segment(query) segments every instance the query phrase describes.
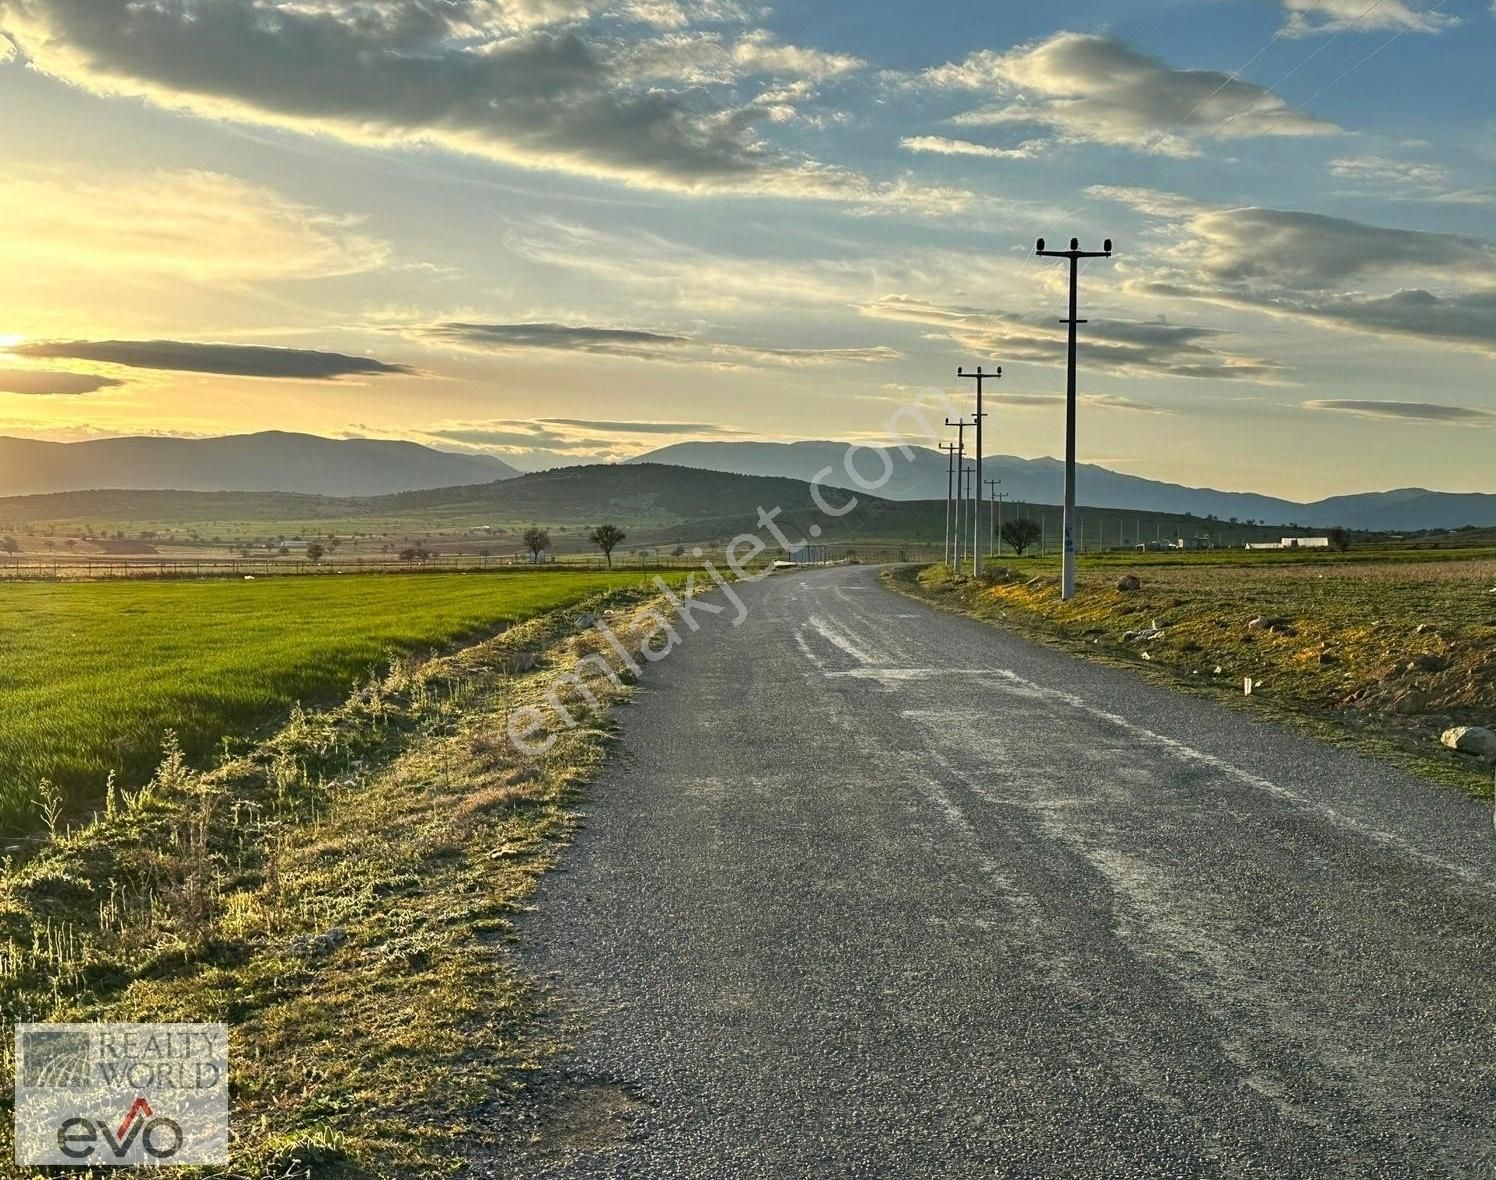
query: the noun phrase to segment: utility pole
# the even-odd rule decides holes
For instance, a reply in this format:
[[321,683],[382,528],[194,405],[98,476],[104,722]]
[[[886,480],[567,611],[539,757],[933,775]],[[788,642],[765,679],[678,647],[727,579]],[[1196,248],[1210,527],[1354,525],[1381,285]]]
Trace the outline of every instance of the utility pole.
[[975,563],[976,545],[979,533],[979,500],[977,484],[975,479],[976,471],[975,466],[967,466],[967,491],[969,522],[969,532],[971,543],[968,553],[972,555],[974,571]]
[[997,538],[997,548],[994,552],[1000,552],[1002,533],[1002,518],[1003,502],[1010,497],[1007,493],[994,493],[991,497],[995,506],[995,534]]
[[1084,321],[1077,317],[1078,289],[1078,263],[1081,258],[1110,257],[1112,252],[1111,238],[1105,239],[1102,251],[1081,251],[1077,237],[1070,239],[1069,249],[1060,251],[1046,251],[1044,239],[1039,238],[1034,253],[1039,256],[1062,257],[1069,259],[1069,317],[1061,322],[1068,324],[1068,350],[1066,412],[1066,450],[1064,479],[1062,600],[1071,600],[1075,593],[1075,544],[1074,529],[1076,517],[1075,494],[1076,403],[1077,326]]
[[993,509],[1003,497],[998,495],[996,488],[1001,485],[1001,479],[992,479],[984,481],[988,489],[989,513],[989,552],[995,556],[1000,556],[1000,533],[993,515]]
[[983,419],[986,415],[983,410],[983,387],[985,379],[1001,379],[1003,369],[999,365],[994,373],[985,373],[979,364],[974,373],[966,373],[962,367],[958,367],[958,378],[974,379],[976,388],[975,439],[975,501],[972,524],[973,550],[973,576],[980,576],[981,550],[979,539],[980,509],[983,478]]
[[952,541],[953,537],[952,526],[955,463],[957,449],[956,444],[942,443],[938,448],[948,453],[948,477],[946,511],[946,526],[945,545],[943,551],[943,560],[953,565],[952,550]]
[[957,463],[956,538],[956,573],[962,572],[964,561],[964,483],[965,429],[975,423],[962,417],[953,421],[947,417],[945,425],[958,427]]

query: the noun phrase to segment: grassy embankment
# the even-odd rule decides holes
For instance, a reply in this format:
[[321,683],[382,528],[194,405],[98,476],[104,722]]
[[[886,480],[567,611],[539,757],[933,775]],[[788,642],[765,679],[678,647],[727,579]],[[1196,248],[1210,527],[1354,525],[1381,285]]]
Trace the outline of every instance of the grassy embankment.
[[[1268,554],[1121,555],[1081,561],[1077,596],[1068,604],[1059,600],[1056,560],[1004,559],[992,585],[952,579],[944,566],[900,570],[889,576],[895,588],[1102,659],[1127,664],[1179,687],[1220,697],[1404,765],[1485,798],[1492,794],[1491,768],[1440,746],[1439,735],[1451,724],[1496,724],[1496,558],[1478,553],[1463,561],[1436,554],[1388,552],[1344,555]],[[1139,591],[1116,590],[1117,579],[1131,570],[1142,580]],[[1255,680],[1252,697],[1244,694],[1244,678]]]
[[428,650],[499,628],[609,588],[639,583],[639,573],[558,573],[521,570],[496,574],[184,583],[0,584],[0,831],[14,833],[35,825],[44,779],[60,791],[64,808],[72,813],[99,805],[111,770],[122,788],[141,786],[157,763],[164,730],[175,731],[191,764],[198,764],[226,739],[242,739],[283,718],[293,704],[337,700],[396,655]]
[[[607,737],[605,715],[575,703],[576,728],[556,727],[557,743],[542,756],[521,756],[502,738],[511,709],[540,701],[558,674],[603,642],[556,610],[446,656],[400,660],[324,711],[295,711],[279,731],[201,774],[170,749],[148,786],[110,794],[93,823],[58,830],[23,862],[0,869],[0,1009],[9,1020],[203,1020],[230,1024],[234,1146],[232,1166],[205,1175],[263,1178],[435,1176],[455,1169],[457,1144],[475,1148],[527,1131],[514,1112],[547,1045],[532,1022],[539,1000],[505,955],[511,919],[573,825],[577,787],[600,765]],[[484,581],[488,603],[467,600],[456,586],[428,590],[453,595],[433,624],[434,599],[380,602],[404,629],[369,613],[374,587],[339,586],[348,601],[321,604],[359,651],[377,652],[393,633],[414,642],[417,617],[427,618],[423,644],[448,631],[522,616],[562,602],[609,613],[612,628],[635,649],[652,624],[640,614],[643,588],[585,600],[582,577],[563,588],[549,574]],[[233,687],[253,653],[295,636],[299,621],[257,603],[239,622],[260,632],[224,647],[248,658],[220,664]],[[194,624],[173,614],[163,593],[141,632]],[[598,677],[591,682],[603,710],[627,688]],[[198,604],[230,609],[206,587],[143,587],[157,592],[196,590]],[[335,646],[302,652],[320,665],[337,662]],[[120,648],[105,646],[91,658],[122,659]],[[402,578],[389,592],[411,594],[414,582]],[[0,1028],[0,1055],[9,1056],[12,1038]]]

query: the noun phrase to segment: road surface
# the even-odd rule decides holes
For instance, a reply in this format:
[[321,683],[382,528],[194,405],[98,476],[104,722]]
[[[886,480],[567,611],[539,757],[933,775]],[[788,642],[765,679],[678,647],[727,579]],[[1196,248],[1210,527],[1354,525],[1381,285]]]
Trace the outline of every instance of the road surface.
[[575,1046],[558,1068],[568,1096],[531,1156],[487,1161],[488,1175],[702,1180],[715,1177],[1496,1176],[1496,856],[1487,809],[1458,795],[1199,699],[1185,697],[888,592],[872,569],[855,567],[778,576],[746,590],[747,621],[709,623],[649,672],[621,716],[622,740],[587,804],[587,824],[522,929],[523,964],[549,983]]

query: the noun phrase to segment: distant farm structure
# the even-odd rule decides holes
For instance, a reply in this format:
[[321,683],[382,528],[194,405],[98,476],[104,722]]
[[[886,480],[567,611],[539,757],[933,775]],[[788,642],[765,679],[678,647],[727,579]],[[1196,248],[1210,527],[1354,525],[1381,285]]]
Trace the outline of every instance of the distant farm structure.
[[1330,549],[1331,541],[1327,535],[1317,537],[1285,537],[1276,542],[1247,542],[1245,546],[1248,550],[1291,549],[1307,548],[1312,549]]

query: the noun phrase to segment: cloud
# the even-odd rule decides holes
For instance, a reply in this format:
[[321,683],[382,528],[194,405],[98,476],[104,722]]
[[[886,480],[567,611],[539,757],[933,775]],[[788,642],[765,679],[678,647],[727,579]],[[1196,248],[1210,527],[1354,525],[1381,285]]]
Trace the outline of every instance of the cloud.
[[752,15],[748,8],[731,0],[629,0],[617,11],[620,16],[659,28],[676,29],[698,24],[713,23],[747,23]]
[[1347,294],[1302,301],[1278,300],[1269,310],[1329,324],[1336,327],[1378,335],[1390,334],[1449,343],[1496,356],[1496,290],[1438,295],[1422,289],[1405,289],[1382,295]]
[[[798,250],[789,255],[743,255],[707,250],[644,231],[608,232],[590,226],[543,217],[511,232],[503,238],[506,249],[546,268],[563,268],[625,295],[630,308],[660,307],[663,318],[720,314],[723,318],[760,316],[766,308],[823,311],[863,303],[892,288],[924,294],[1027,288],[1033,277],[1016,254],[986,254],[933,246],[926,242],[903,246],[886,239],[872,251],[844,241],[823,242],[833,253]],[[720,244],[728,250],[741,244],[730,236]]]
[[967,126],[1018,124],[1048,127],[1063,140],[1109,144],[1161,155],[1186,156],[1196,154],[1195,137],[1311,136],[1338,132],[1336,124],[1295,110],[1271,90],[1212,71],[1175,69],[1109,36],[1061,32],[1044,41],[1022,45],[1004,53],[982,49],[963,60],[927,70],[918,80],[927,87],[991,94],[997,102],[956,116],[952,122]]
[[[1091,318],[1085,333],[1085,365],[1110,373],[1270,382],[1280,378],[1281,366],[1269,360],[1234,355],[1213,346],[1225,334],[1215,329],[1159,322]],[[1051,316],[939,304],[902,295],[889,295],[859,308],[870,317],[928,325],[969,351],[1014,360],[1056,365],[1064,361],[1065,331]]]
[[455,444],[477,451],[519,461],[521,466],[529,468],[566,463],[620,461],[658,444],[658,435],[645,442],[642,438],[620,438],[609,430],[589,429],[591,424],[570,424],[561,420],[535,419],[446,420],[420,432],[421,440]]
[[1381,336],[1392,335],[1446,343],[1496,356],[1496,243],[1472,236],[1384,227],[1315,213],[1259,208],[1219,209],[1162,202],[1144,210],[1173,223],[1161,248],[1132,271],[1125,288],[1134,294],[1194,299]]
[[1397,160],[1375,155],[1333,158],[1326,167],[1334,178],[1352,186],[1352,195],[1366,195],[1395,200],[1418,200],[1449,204],[1487,204],[1492,202],[1493,194],[1489,191],[1452,189],[1449,171],[1439,166],[1422,162]]
[[1039,140],[1028,140],[1013,148],[1003,148],[979,144],[964,140],[928,135],[901,138],[900,147],[913,152],[1005,159],[1030,159],[1039,155],[1044,145]]
[[410,329],[415,338],[472,350],[505,353],[539,350],[601,355],[640,360],[687,364],[704,364],[721,368],[766,365],[794,366],[856,362],[877,363],[898,359],[902,354],[887,346],[815,349],[756,347],[649,331],[551,323],[473,323],[453,321]]
[[1178,194],[1140,187],[1101,185],[1092,185],[1085,189],[1087,195],[1100,199],[1119,202],[1149,215],[1168,218],[1184,217],[1204,210],[1208,207],[1193,199]]
[[[1159,406],[1134,400],[1121,395],[1109,394],[1083,394],[1077,395],[1079,403],[1102,409],[1113,409],[1154,414],[1162,414],[1171,412]],[[1004,392],[992,395],[992,400],[999,404],[1023,408],[1036,407],[1047,407],[1065,404],[1065,395],[1053,394],[1028,394]]]
[[135,341],[48,341],[9,346],[8,351],[27,358],[72,359],[144,369],[206,373],[245,377],[310,380],[329,380],[351,375],[373,375],[414,372],[409,367],[365,357],[313,350],[237,344],[187,342],[167,340]]
[[1304,408],[1313,410],[1339,412],[1368,418],[1404,421],[1482,425],[1496,424],[1496,412],[1469,407],[1423,402],[1317,399],[1301,403]]
[[123,385],[123,381],[98,374],[26,369],[0,369],[0,393],[43,396],[73,396],[87,394],[103,389]]
[[742,432],[715,424],[697,422],[617,421],[564,418],[544,418],[535,420],[544,424],[586,429],[601,433],[689,435],[734,435]]
[[843,76],[864,68],[866,63],[856,57],[780,43],[764,30],[752,30],[729,42],[717,32],[672,33],[626,45],[615,51],[613,60],[621,75],[633,81],[665,79],[699,85],[727,85],[749,76],[768,76],[816,81]]
[[[668,88],[635,84],[626,49],[615,41],[587,41],[572,27],[538,27],[586,15],[592,4],[495,4],[487,0],[387,0],[378,4],[341,0],[218,0],[213,4],[135,3],[130,0],[2,0],[0,24],[33,68],[97,94],[138,97],[169,109],[324,134],[371,145],[428,143],[525,167],[550,169],[682,193],[734,192],[880,204],[885,194],[902,203],[909,199],[851,171],[788,155],[764,141],[755,128],[769,117],[763,108],[720,99],[698,87]],[[853,68],[851,58],[779,44],[764,34],[749,34],[725,51],[742,71],[837,73]]]
[[1427,7],[1417,7],[1401,0],[1281,0],[1285,15],[1285,30],[1289,35],[1302,36],[1347,31],[1353,29],[1437,33],[1458,23],[1458,18]]
[[428,436],[467,444],[478,447],[499,449],[514,448],[529,450],[542,447],[552,451],[575,449],[590,449],[590,447],[562,433],[535,428],[507,429],[500,425],[475,425],[446,427],[422,432]]
[[355,218],[336,215],[290,200],[273,189],[214,172],[159,170],[78,175],[29,175],[12,173],[0,182],[0,222],[7,230],[0,238],[0,264],[10,270],[33,268],[107,273],[114,282],[122,275],[179,278],[202,282],[227,283],[354,274],[378,268],[388,259],[387,244],[361,231]]
[[1189,218],[1194,244],[1175,253],[1194,255],[1205,275],[1217,282],[1228,284],[1250,281],[1299,290],[1327,290],[1349,281],[1395,272],[1490,278],[1496,265],[1496,247],[1491,242],[1469,236],[1383,227],[1322,214],[1261,208],[1204,211]]

